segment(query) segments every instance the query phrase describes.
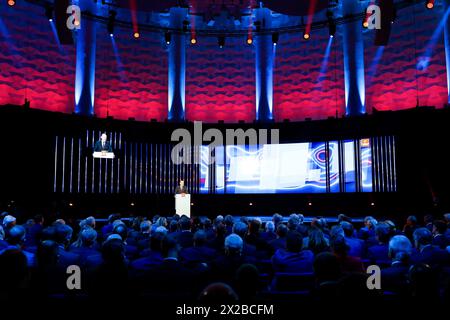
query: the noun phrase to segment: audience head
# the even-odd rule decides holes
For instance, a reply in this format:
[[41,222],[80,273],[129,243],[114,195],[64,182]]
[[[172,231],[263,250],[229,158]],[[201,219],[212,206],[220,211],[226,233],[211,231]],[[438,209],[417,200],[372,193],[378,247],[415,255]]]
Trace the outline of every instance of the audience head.
[[243,242],[242,238],[238,235],[233,233],[234,234],[231,234],[225,238],[224,246],[226,254],[231,255],[241,254],[243,249]]
[[65,224],[57,224],[55,227],[55,241],[60,245],[64,245],[64,246],[68,245],[72,237],[73,231],[73,229],[69,226]]
[[141,233],[146,234],[151,232],[151,228],[152,224],[149,220],[145,220],[140,223],[140,229]]
[[96,221],[94,217],[92,216],[90,216],[85,219],[85,226],[87,227],[91,227],[89,228],[95,229],[96,225]]
[[415,226],[417,223],[417,219],[414,215],[410,215],[410,217],[409,215],[406,221],[406,224],[410,226]]
[[120,219],[120,214],[111,214],[110,216],[109,214],[108,220],[109,224],[113,224],[114,222],[115,221]]
[[272,220],[276,228],[278,225],[278,224],[282,222],[283,218],[280,214],[276,213],[275,213],[272,218]]
[[338,280],[341,274],[340,267],[339,263],[336,256],[331,253],[327,252],[322,252],[317,255],[314,260],[313,265],[314,273],[317,280],[319,284],[326,281],[334,281]]
[[265,231],[271,233],[273,233],[275,230],[275,226],[273,222],[272,221],[268,221],[267,223],[266,221],[265,227]]
[[288,229],[286,225],[282,223],[281,223],[279,224],[278,224],[276,233],[279,238],[283,238],[286,237],[287,233],[288,233]]
[[331,247],[334,254],[338,256],[346,256],[348,253],[349,249],[350,249],[345,240],[344,236],[340,235],[335,236],[337,237],[332,237],[331,240]]
[[288,229],[292,231],[296,230],[298,225],[300,222],[300,220],[297,214],[293,213],[295,214],[291,214],[289,217],[287,225]]
[[255,234],[255,235],[259,233],[262,223],[260,219],[258,218],[254,218],[250,220],[249,227],[249,234]]
[[303,247],[303,238],[299,232],[294,231],[292,232],[288,232],[287,236],[286,237],[286,250],[290,252],[297,253],[301,251]]
[[424,216],[424,222],[425,226],[429,224],[432,224],[434,220],[434,218],[432,214],[428,214]]
[[316,228],[311,230],[308,237],[309,239],[308,244],[308,248],[317,254],[317,253],[328,250],[328,243],[322,231],[321,230]]
[[0,273],[2,276],[0,279],[0,292],[3,291],[9,295],[13,289],[14,290],[26,287],[26,282],[28,274],[27,259],[23,252],[17,248],[9,247],[4,250],[0,252]]
[[411,253],[412,249],[412,246],[410,240],[405,236],[401,235],[397,235],[393,237],[392,237],[390,241],[389,242],[389,257],[394,261],[407,262]]
[[34,222],[37,224],[42,224],[44,223],[44,219],[43,215],[39,214],[38,214],[34,216]]
[[82,230],[80,234],[82,245],[86,247],[89,247],[95,244],[97,237],[97,233],[95,229],[91,228],[87,228],[83,230]]
[[10,229],[16,225],[16,218],[14,216],[10,215],[6,215],[3,219],[3,226],[6,230]]
[[364,224],[367,229],[371,230],[375,228],[377,224],[378,223],[376,219],[371,216],[368,216],[364,218]]
[[344,232],[344,235],[347,237],[352,237],[354,234],[354,229],[352,223],[351,223],[347,221],[343,221],[339,223]]
[[51,240],[44,240],[38,245],[37,254],[37,263],[39,268],[53,267],[57,265],[58,259],[58,245],[55,241]]
[[224,283],[212,283],[205,288],[200,294],[199,299],[202,303],[215,304],[232,303],[238,301],[238,296],[230,286]]
[[447,224],[442,220],[437,220],[433,221],[433,230],[432,228],[433,235],[442,235],[446,233],[447,228]]
[[101,251],[103,260],[104,263],[112,265],[119,264],[119,265],[123,263],[125,259],[124,251],[125,252],[123,241],[119,238],[115,237],[110,237],[114,235],[112,235],[107,238],[107,240],[103,243]]
[[10,245],[15,245],[20,246],[24,243],[26,234],[26,232],[25,228],[19,225],[16,225],[10,229],[7,236],[7,240]]
[[450,223],[450,213],[445,213],[443,216],[445,221],[447,224],[448,226]]
[[121,223],[123,224],[117,224],[113,229],[113,234],[117,234],[120,235],[120,236],[124,242],[125,242],[128,236],[128,229],[125,224]]
[[242,222],[236,222],[233,227],[231,231],[239,236],[243,239],[247,235],[248,229],[248,225]]
[[183,216],[179,221],[179,226],[181,231],[189,231],[191,228],[191,222],[189,218]]
[[234,220],[233,216],[229,215],[226,215],[224,218],[223,222],[224,222],[227,227],[229,227],[233,226],[234,222]]
[[179,249],[178,243],[174,237],[170,235],[165,235],[161,240],[161,252],[164,258],[170,257],[174,257],[177,258]]
[[4,240],[5,238],[5,233],[3,228],[0,224],[0,240]]
[[339,214],[338,217],[338,221],[339,223],[346,222],[352,223],[352,219],[344,214]]
[[432,240],[432,234],[430,230],[426,228],[418,228],[413,232],[414,246],[418,249],[419,249],[424,246],[431,244]]
[[239,267],[236,273],[236,284],[240,298],[243,299],[251,298],[255,297],[258,291],[259,287],[259,272],[255,265],[249,264],[244,264]]
[[156,222],[156,226],[158,226],[167,227],[168,225],[167,219],[164,217],[159,217],[157,221]]
[[337,225],[336,225],[332,227],[330,233],[330,238],[332,239],[336,237],[344,237],[345,235],[344,230],[341,226]]
[[382,223],[378,223],[375,229],[377,239],[380,243],[384,244],[388,243],[391,235],[391,229],[387,223],[385,222],[380,222]]
[[411,289],[411,293],[413,297],[418,297],[426,299],[436,299],[439,295],[439,289],[438,280],[434,271],[429,265],[422,263],[413,265],[409,270],[408,275],[408,281],[410,285]]
[[194,233],[193,241],[194,245],[194,246],[199,247],[205,245],[207,241],[207,236],[206,232],[202,230],[199,230]]

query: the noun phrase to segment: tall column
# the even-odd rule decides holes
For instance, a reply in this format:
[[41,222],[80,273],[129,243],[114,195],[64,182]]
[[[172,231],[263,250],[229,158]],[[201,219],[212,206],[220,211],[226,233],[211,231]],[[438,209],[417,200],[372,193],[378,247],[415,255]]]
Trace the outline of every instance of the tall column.
[[[268,122],[273,120],[273,82],[274,48],[271,34],[260,34],[255,37],[255,56],[256,96],[256,121]],[[265,8],[259,8],[255,10],[256,20],[261,23],[261,31],[271,28],[272,20],[270,9]]]
[[450,5],[450,0],[446,0],[445,2],[444,17],[445,21],[444,28],[445,52],[446,62],[447,80],[448,96],[447,103],[450,103],[450,21],[449,17]]
[[[364,67],[364,46],[362,34],[362,21],[358,20],[353,22],[343,24],[343,44],[344,66],[345,90],[345,98],[346,116],[354,116],[363,114],[366,112],[365,107],[365,90]],[[343,0],[343,15],[355,14],[359,13],[363,10],[358,1],[352,0]]]
[[183,23],[188,13],[186,8],[170,8],[170,27],[180,30],[180,33],[176,32],[171,35],[171,40],[168,51],[168,120],[174,122],[181,122],[185,120],[185,80],[186,58],[186,35],[182,33]]
[[[96,22],[82,16],[80,23],[80,28],[76,32],[76,64],[75,87],[75,113],[85,115],[92,116],[94,113],[95,75],[96,51]],[[96,14],[97,10],[97,5],[94,1],[86,0],[80,0],[78,4],[82,11],[88,11],[93,14]]]

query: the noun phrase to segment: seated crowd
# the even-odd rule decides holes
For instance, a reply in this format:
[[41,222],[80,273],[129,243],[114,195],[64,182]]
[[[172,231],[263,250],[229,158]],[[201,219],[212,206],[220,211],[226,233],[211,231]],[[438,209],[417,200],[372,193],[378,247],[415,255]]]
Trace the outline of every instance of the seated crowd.
[[[413,216],[409,216],[404,227],[400,229],[390,220],[379,222],[372,217],[366,217],[362,228],[356,228],[351,218],[340,214],[336,223],[331,227],[324,218],[314,218],[310,224],[305,224],[303,214],[291,214],[287,219],[278,214],[273,215],[272,220],[264,223],[259,219],[250,217],[217,216],[214,220],[204,217],[191,218],[175,215],[171,217],[154,216],[151,220],[141,217],[123,219],[117,214],[110,215],[107,223],[99,229],[94,217],[89,217],[72,226],[60,219],[46,225],[42,216],[38,215],[24,225],[19,225],[14,216],[4,213],[0,219],[0,299],[21,296],[44,298],[76,296],[87,297],[148,297],[207,301],[268,300],[287,294],[294,299],[307,295],[318,299],[349,294],[412,297],[420,296],[444,299],[449,297],[450,243],[450,214],[445,214],[442,221],[426,215],[422,224]],[[78,265],[81,271],[81,290],[69,290],[67,286],[67,266]],[[369,290],[366,283],[369,275],[366,271],[369,265],[378,265],[381,269],[381,290]]]

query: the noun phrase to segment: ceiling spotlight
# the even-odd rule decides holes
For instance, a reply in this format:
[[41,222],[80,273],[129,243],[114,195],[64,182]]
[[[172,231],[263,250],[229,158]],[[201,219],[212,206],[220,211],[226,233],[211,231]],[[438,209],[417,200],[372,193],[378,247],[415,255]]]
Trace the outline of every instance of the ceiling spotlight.
[[169,45],[171,41],[171,34],[170,32],[166,32],[165,35],[165,41],[167,45]]
[[434,7],[434,2],[436,1],[432,0],[427,0],[426,3],[426,8],[429,9],[433,9]]
[[190,43],[191,41],[191,45],[192,43],[193,45],[197,43],[197,39],[196,38],[193,34],[191,37]]
[[183,32],[187,32],[188,30],[189,25],[189,21],[187,20],[183,20]]
[[391,23],[392,25],[397,19],[397,11],[395,7],[396,6],[394,6],[392,14],[392,18]]
[[328,24],[329,30],[329,34],[331,38],[334,37],[334,36],[336,32],[336,24],[333,17],[333,12],[331,11],[327,11]]
[[16,1],[12,0],[8,0],[7,3],[9,6],[14,6],[16,3]]
[[45,14],[48,20],[51,22],[53,21],[53,8],[49,6],[47,8],[46,6],[45,13]]
[[113,36],[114,32],[115,19],[117,12],[113,10],[110,10],[108,19],[107,26],[108,33],[109,33],[111,37]]
[[276,32],[272,34],[272,39],[273,45],[277,45],[279,38],[279,34]]
[[246,41],[248,45],[251,45],[253,42],[253,40],[251,36],[249,35]]
[[220,48],[223,48],[225,45],[225,36],[219,36],[218,39],[218,44]]
[[364,28],[368,28],[369,24],[368,20],[366,19],[368,18],[365,18],[362,25],[363,25]]
[[138,39],[140,37],[140,33],[136,31],[133,36],[134,36],[135,39]]
[[310,38],[310,34],[306,32],[303,34],[303,38],[306,40],[309,40]]

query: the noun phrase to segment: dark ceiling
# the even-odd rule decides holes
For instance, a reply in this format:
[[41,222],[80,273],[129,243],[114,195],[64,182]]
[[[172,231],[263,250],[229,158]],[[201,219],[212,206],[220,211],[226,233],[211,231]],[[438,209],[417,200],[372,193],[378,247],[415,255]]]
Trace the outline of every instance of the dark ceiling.
[[[258,6],[259,1],[253,0],[167,0],[116,0],[114,5],[124,8],[136,7],[137,10],[149,12],[163,12],[179,4],[190,7],[190,12],[194,14],[201,14],[210,13],[217,14],[223,11],[235,12]],[[276,12],[288,15],[301,16],[309,15],[310,6],[314,5],[314,13],[324,9],[328,6],[329,0],[267,0],[263,2],[264,6]]]

